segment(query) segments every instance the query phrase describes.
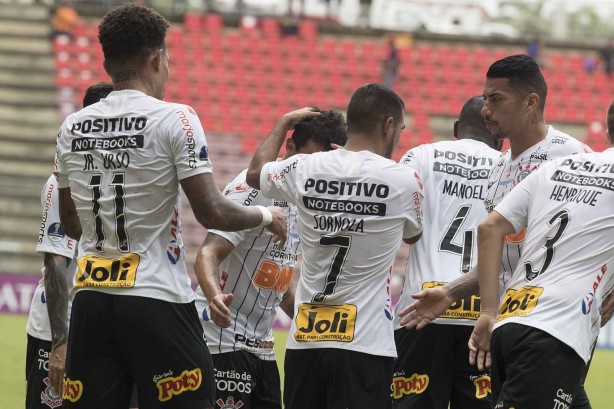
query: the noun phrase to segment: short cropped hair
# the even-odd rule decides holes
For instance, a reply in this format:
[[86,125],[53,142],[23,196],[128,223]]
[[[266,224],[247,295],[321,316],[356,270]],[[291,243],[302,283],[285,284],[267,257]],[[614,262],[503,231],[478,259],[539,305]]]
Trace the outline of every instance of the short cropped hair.
[[542,111],[544,110],[547,94],[547,85],[539,66],[535,59],[527,55],[519,54],[506,57],[495,62],[490,66],[485,77],[493,79],[506,78],[509,80],[509,85],[517,91],[521,97],[525,97],[531,93],[535,93],[540,97],[539,106]]
[[389,117],[393,117],[396,122],[403,121],[404,106],[404,102],[395,92],[381,84],[371,83],[358,88],[351,97],[347,110],[347,124],[350,132],[372,132],[379,123]]
[[343,146],[347,140],[347,126],[343,115],[337,112],[330,110],[324,111],[316,108],[316,110],[321,113],[319,116],[302,120],[299,124],[297,124],[291,138],[297,150],[306,145],[309,140],[313,140],[317,144],[326,150],[330,150],[330,144],[332,143]]
[[152,52],[165,47],[165,38],[169,23],[165,18],[151,8],[131,3],[118,6],[109,11],[103,18],[99,26],[99,33],[98,37],[103,51],[105,60],[111,65],[118,63],[129,62],[135,63],[140,67]]
[[113,83],[103,81],[96,84],[89,86],[86,91],[83,100],[83,108],[98,102],[102,99],[107,97],[113,90]]
[[614,138],[614,101],[612,101],[609,106],[608,108],[607,115],[607,129],[610,136],[610,138]]

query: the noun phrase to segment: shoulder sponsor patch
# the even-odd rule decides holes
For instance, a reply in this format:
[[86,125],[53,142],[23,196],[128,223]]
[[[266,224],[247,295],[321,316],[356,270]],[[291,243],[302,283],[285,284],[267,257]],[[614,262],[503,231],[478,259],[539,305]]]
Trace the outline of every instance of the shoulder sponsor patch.
[[49,225],[47,232],[47,235],[51,241],[56,242],[60,241],[65,238],[65,233],[60,222],[56,222]]

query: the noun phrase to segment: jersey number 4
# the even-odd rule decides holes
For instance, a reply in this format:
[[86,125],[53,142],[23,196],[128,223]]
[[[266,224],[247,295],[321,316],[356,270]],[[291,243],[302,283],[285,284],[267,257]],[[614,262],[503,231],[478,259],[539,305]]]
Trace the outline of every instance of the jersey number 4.
[[466,273],[470,270],[474,236],[474,230],[466,230],[462,232],[463,236],[463,241],[459,244],[455,244],[453,241],[469,213],[471,206],[467,205],[459,208],[452,221],[448,227],[439,245],[439,251],[447,252],[460,255],[461,257],[461,272]]
[[[121,252],[129,252],[129,242],[126,229],[125,206],[125,191],[124,187],[125,181],[125,176],[123,172],[117,172],[112,174],[110,186],[113,187],[114,195],[115,223],[118,248]],[[103,175],[100,173],[95,173],[91,175],[88,186],[92,191],[92,199],[95,228],[96,240],[95,248],[99,251],[103,251],[105,238],[105,234],[102,221],[100,200],[102,196],[102,183]]]

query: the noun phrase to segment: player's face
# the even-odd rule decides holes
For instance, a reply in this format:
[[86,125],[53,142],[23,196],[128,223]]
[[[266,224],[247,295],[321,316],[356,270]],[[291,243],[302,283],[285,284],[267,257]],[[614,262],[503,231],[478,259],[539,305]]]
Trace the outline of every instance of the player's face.
[[485,121],[485,125],[494,136],[500,139],[511,138],[523,133],[524,124],[528,117],[524,113],[524,109],[523,100],[513,88],[509,86],[509,79],[503,78],[491,79],[487,78],[483,91],[484,103],[481,113]]

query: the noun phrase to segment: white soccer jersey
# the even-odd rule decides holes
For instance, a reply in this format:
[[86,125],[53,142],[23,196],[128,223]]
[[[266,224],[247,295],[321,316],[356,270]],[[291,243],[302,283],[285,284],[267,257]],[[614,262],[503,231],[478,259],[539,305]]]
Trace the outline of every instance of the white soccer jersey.
[[[41,202],[43,209],[43,213],[39,230],[38,239],[38,243],[36,249],[40,254],[49,253],[60,255],[72,260],[67,268],[67,272],[72,274],[76,268],[74,261],[75,253],[77,246],[77,242],[66,235],[60,223],[59,212],[59,203],[57,181],[53,174],[48,180],[41,194]],[[28,334],[36,338],[47,341],[51,341],[51,332],[46,303],[44,280],[42,277],[36,288],[31,302],[26,330]],[[43,274],[45,268],[43,263],[41,270]]]
[[90,289],[115,294],[149,297],[171,302],[183,303],[192,301],[194,297],[186,267],[180,221],[181,200],[179,188],[179,180],[206,172],[212,172],[204,132],[196,114],[189,106],[161,101],[135,90],[114,91],[106,98],[66,118],[58,134],[56,168],[60,187],[70,187],[83,230],[79,246],[78,270],[75,281],[75,290]]
[[495,209],[513,225],[516,232],[527,229],[522,257],[506,288],[495,327],[513,322],[538,328],[552,335],[571,347],[587,362],[590,357],[594,334],[599,329],[599,305],[603,297],[612,287],[614,252],[611,239],[614,235],[614,214],[611,207],[614,202],[614,148],[601,153],[580,154],[559,159],[544,166],[516,187]]
[[287,345],[289,349],[338,348],[382,356],[397,356],[393,335],[390,287],[391,267],[402,239],[414,237],[422,231],[421,190],[413,172],[391,161],[368,151],[355,152],[343,150],[293,156],[285,161],[268,163],[263,168],[260,178],[262,192],[267,196],[289,201],[297,206],[303,256],[300,276],[295,297],[295,318],[292,323]]
[[215,230],[208,231],[225,238],[236,247],[219,266],[221,288],[224,293],[232,293],[234,297],[232,302],[228,307],[231,312],[232,323],[229,328],[221,328],[209,319],[209,304],[201,288],[196,291],[197,308],[200,314],[210,352],[214,354],[241,350],[245,350],[264,360],[275,360],[272,327],[277,308],[284,294],[290,286],[299,253],[299,238],[296,208],[287,202],[265,198],[261,192],[248,186],[246,182],[246,169],[224,188],[224,195],[235,203],[245,206],[277,206],[283,208],[288,218],[288,232],[286,244],[281,248],[273,242],[271,233],[263,227],[237,232],[226,232]]
[[[549,126],[545,139],[529,148],[514,160],[511,159],[511,149],[506,150],[492,169],[489,177],[484,204],[489,212],[493,210],[510,191],[527,176],[543,164],[554,159],[573,154],[587,152],[591,152],[590,148],[572,137]],[[521,255],[522,245],[526,232],[519,232],[519,234],[508,236],[505,241],[502,258],[502,284],[504,284],[515,269]]]
[[[481,142],[467,139],[422,145],[412,149],[399,162],[417,170],[421,176],[424,189],[423,213],[426,221],[426,228],[421,240],[411,246],[409,259],[407,263],[403,293],[395,309],[396,313],[414,301],[409,296],[424,289],[442,286],[468,272],[477,262],[477,225],[488,215],[483,205],[489,171],[502,153]],[[454,303],[435,323],[473,325],[480,313],[479,297],[473,296]],[[400,317],[395,313],[395,328],[400,328]]]

